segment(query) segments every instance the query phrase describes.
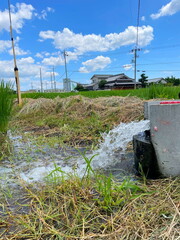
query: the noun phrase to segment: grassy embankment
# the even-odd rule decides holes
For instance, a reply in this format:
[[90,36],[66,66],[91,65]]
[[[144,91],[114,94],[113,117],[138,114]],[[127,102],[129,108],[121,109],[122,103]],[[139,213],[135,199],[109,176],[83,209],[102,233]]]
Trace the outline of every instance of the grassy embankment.
[[[48,176],[46,185],[41,186],[40,190],[34,188],[34,186],[29,186],[22,184],[27,193],[27,198],[31,199],[28,204],[19,203],[19,208],[26,206],[30,209],[28,213],[18,213],[14,215],[8,208],[7,204],[2,205],[8,212],[8,216],[0,219],[0,225],[4,231],[3,239],[19,239],[23,240],[27,239],[38,240],[70,240],[77,239],[82,240],[86,239],[109,240],[125,239],[129,240],[142,239],[178,240],[180,222],[179,203],[180,183],[178,178],[172,179],[146,180],[144,175],[142,179],[136,182],[127,179],[122,182],[119,182],[111,176],[107,176],[93,171],[91,167],[91,160],[84,157],[87,165],[86,174],[82,179],[75,174],[68,175],[62,172],[60,168],[56,167]],[[54,100],[49,99],[29,100],[19,109],[17,114],[13,121],[12,126],[27,129],[30,127],[30,131],[42,135],[45,142],[54,133],[60,133],[57,137],[61,142],[75,145],[80,144],[79,140],[87,141],[86,144],[90,144],[100,138],[100,132],[106,131],[110,129],[121,122],[143,119],[143,101],[135,97],[125,97],[115,97],[92,99],[81,96],[71,97],[64,99],[58,98]],[[98,94],[98,98],[102,94],[112,94],[113,91],[99,91],[97,92],[87,92],[87,94]],[[176,98],[180,89],[171,89],[174,93],[174,97],[168,95],[168,98]],[[155,98],[165,98],[165,92],[160,92]],[[146,89],[135,90],[141,92],[145,93]],[[119,92],[125,94],[124,91],[115,91],[117,95]],[[61,173],[61,178],[57,175]]]
[[97,144],[102,133],[108,131],[121,122],[127,122],[143,119],[143,102],[141,99],[134,97],[121,97],[93,98],[93,99],[82,96],[70,96],[72,97],[64,98],[46,99],[42,98],[36,99],[27,99],[22,107],[15,116],[11,124],[14,128],[28,132],[34,133],[34,135],[38,136],[38,139],[46,142],[50,140],[51,142],[55,141],[60,144],[66,144],[76,146],[89,146],[93,144]]

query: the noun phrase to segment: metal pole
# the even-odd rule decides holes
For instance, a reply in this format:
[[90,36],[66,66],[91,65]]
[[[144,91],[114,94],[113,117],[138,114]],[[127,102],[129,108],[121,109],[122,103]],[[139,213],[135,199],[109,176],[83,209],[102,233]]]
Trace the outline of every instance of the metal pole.
[[63,53],[64,54],[65,66],[66,79],[68,79],[67,71],[67,67],[66,56],[68,56],[66,52],[65,53],[65,49]]
[[50,73],[51,81],[51,92],[53,92],[53,84],[52,77],[52,73]]
[[40,69],[40,82],[41,88],[41,92],[43,92],[43,87],[42,76],[41,67]]
[[8,0],[9,17],[10,25],[10,33],[12,45],[13,54],[14,58],[14,71],[16,84],[17,92],[18,104],[21,105],[22,103],[21,94],[20,87],[19,74],[17,65],[16,61],[16,57],[14,43],[12,28],[11,12],[10,11],[10,0]]
[[137,48],[135,48],[134,51],[134,89],[136,89],[136,73],[137,63],[137,59],[136,61],[137,57]]
[[56,82],[55,78],[54,67],[53,68],[53,77],[54,87],[55,93],[56,91]]

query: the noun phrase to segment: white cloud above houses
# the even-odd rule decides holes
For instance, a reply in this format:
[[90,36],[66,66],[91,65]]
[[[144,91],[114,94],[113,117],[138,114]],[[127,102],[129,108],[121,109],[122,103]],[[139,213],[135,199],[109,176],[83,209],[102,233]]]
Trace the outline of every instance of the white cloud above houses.
[[[64,58],[62,53],[54,53],[54,55],[58,55],[57,56],[43,57],[43,53],[39,53],[35,55],[38,57],[39,57],[43,58],[42,63],[46,65],[53,66],[64,65]],[[67,58],[66,56],[66,62],[68,63],[73,60],[74,61],[78,59],[77,54],[73,52],[67,51],[66,54]],[[46,56],[47,56],[45,52],[44,54]],[[52,56],[53,54],[53,53],[51,54]]]
[[124,70],[127,70],[125,71],[132,69],[133,65],[132,67],[132,64],[126,64],[124,65],[123,66]]
[[151,13],[151,18],[153,19],[157,19],[164,16],[168,16],[173,15],[178,12],[180,11],[180,1],[178,0],[171,0],[169,3],[161,7],[161,9],[159,9],[158,13],[152,14]]
[[[137,28],[133,26],[128,26],[124,32],[106,34],[104,37],[100,35],[92,34],[84,35],[81,33],[75,33],[69,29],[65,28],[61,31],[57,31],[57,32],[49,30],[47,31],[42,31],[39,33],[40,41],[48,39],[52,39],[54,44],[55,48],[63,50],[66,49],[73,48],[74,52],[81,53],[96,51],[99,52],[105,52],[110,50],[114,50],[124,46],[135,44],[137,31]],[[139,28],[139,46],[143,47],[151,43],[154,37],[153,32],[153,28],[150,26],[143,26]]]
[[109,57],[99,56],[93,59],[91,59],[82,63],[83,67],[80,68],[79,71],[84,73],[88,73],[98,70],[102,70],[106,67],[111,63],[111,59]]
[[[11,5],[11,16],[13,24],[13,30],[17,31],[15,32],[20,32],[20,31],[24,25],[25,21],[26,20],[30,20],[32,17],[35,10],[33,6],[29,4],[23,3],[16,3],[16,5],[15,6]],[[3,10],[5,11],[0,11],[0,32],[3,30],[9,31],[9,14],[8,9]]]

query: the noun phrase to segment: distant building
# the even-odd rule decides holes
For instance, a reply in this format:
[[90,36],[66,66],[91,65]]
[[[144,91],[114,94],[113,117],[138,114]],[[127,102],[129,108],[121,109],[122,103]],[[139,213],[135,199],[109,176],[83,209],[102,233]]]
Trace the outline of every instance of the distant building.
[[52,93],[57,92],[65,92],[63,91],[65,90],[61,89],[55,88],[57,89],[46,89],[42,92],[50,93],[48,92],[54,92]]
[[[115,75],[114,75],[110,77],[109,77],[106,79],[107,83],[105,85],[105,89],[134,89],[135,84],[134,79],[133,79],[129,77],[123,73]],[[141,87],[141,83],[137,82],[136,81],[136,86],[137,88]]]
[[63,88],[65,92],[71,92],[71,80],[69,78],[65,78],[64,80],[63,78]]
[[93,75],[91,78],[92,85],[91,83],[92,87],[93,85],[93,90],[98,90],[99,89],[99,85],[98,87],[99,82],[103,80],[107,80],[107,78],[112,76],[114,75],[108,75],[96,74],[97,75]]
[[39,91],[36,89],[30,89],[26,91],[21,91],[21,93],[35,93]]
[[[126,75],[123,73],[120,74],[114,75],[93,75],[91,78],[92,83],[87,85],[88,84],[83,84],[83,87],[89,90],[99,90],[99,82],[102,80],[106,80],[106,85],[105,83],[104,89],[108,90],[109,88],[110,90],[117,89],[134,89],[134,84],[135,86],[134,79],[130,78]],[[136,83],[136,88],[141,87],[141,83],[137,82]]]
[[146,79],[148,80],[147,82],[148,86],[150,84],[166,84],[167,82],[163,79],[165,78],[156,78],[152,79]]

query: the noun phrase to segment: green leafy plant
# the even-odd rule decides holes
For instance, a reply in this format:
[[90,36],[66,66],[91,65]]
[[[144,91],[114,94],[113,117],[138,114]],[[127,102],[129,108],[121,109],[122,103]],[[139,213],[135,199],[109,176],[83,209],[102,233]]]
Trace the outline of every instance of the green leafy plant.
[[2,147],[2,146],[5,141],[6,134],[11,113],[13,102],[13,94],[12,87],[11,83],[5,83],[4,80],[1,80],[0,83],[0,147]]

